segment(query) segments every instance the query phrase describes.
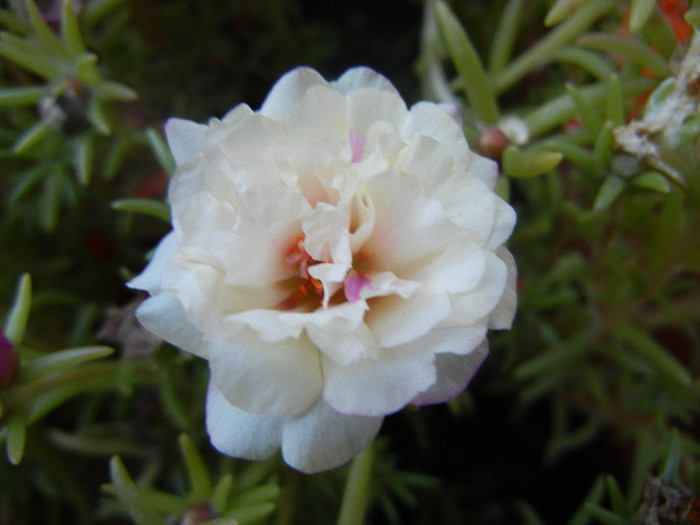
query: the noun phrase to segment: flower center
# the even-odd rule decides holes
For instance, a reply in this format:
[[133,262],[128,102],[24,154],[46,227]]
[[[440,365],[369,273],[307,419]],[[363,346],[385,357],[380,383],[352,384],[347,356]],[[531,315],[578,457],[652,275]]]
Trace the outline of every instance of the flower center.
[[321,262],[314,259],[307,253],[304,247],[304,235],[296,237],[294,244],[287,253],[285,257],[285,262],[291,266],[298,268],[298,275],[294,277],[295,283],[295,290],[285,299],[278,304],[279,310],[291,310],[299,306],[299,302],[304,302],[309,299],[315,299],[320,303],[322,302],[324,293],[323,286],[320,280],[311,277],[308,271],[309,267]]

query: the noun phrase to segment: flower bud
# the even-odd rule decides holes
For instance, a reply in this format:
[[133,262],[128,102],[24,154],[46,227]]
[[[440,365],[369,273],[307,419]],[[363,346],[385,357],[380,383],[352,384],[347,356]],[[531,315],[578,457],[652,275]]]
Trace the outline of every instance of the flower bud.
[[179,525],[195,525],[211,521],[212,520],[217,517],[216,512],[210,504],[206,503],[202,503],[188,507],[184,512],[179,522]]
[[11,383],[16,374],[18,366],[18,357],[13,344],[8,340],[2,332],[0,332],[0,390]]
[[495,160],[499,160],[505,147],[509,145],[510,141],[503,131],[496,127],[487,129],[480,133],[477,139],[477,146],[478,152],[487,157]]

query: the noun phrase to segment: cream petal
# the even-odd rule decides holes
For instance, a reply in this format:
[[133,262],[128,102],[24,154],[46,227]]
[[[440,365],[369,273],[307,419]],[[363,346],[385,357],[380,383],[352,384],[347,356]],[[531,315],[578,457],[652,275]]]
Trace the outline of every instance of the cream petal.
[[458,176],[454,176],[447,179],[440,185],[433,189],[431,196],[443,203],[446,213],[455,224],[459,225],[472,240],[491,251],[507,240],[512,232],[516,220],[515,213],[510,205],[490,190],[482,180],[476,178],[468,179],[462,179]]
[[[349,140],[347,99],[335,89],[328,84],[310,86],[303,96],[299,103],[289,108],[283,122],[288,126],[288,130],[295,134],[297,138],[303,137],[303,142],[299,141],[302,147],[309,146],[318,151],[318,146],[333,139],[342,139],[343,144],[342,149],[333,151],[336,157],[341,156],[345,162],[350,162],[352,157],[351,152],[346,150],[345,145]],[[317,159],[323,163],[323,159]],[[337,144],[341,144],[340,140]]]
[[336,264],[330,263],[321,263],[310,266],[308,269],[309,275],[313,278],[318,280],[322,283],[323,291],[323,300],[322,305],[324,309],[328,308],[331,299],[344,285],[344,279],[348,272],[351,268],[351,264],[347,263]]
[[163,238],[156,248],[150,261],[142,273],[137,276],[127,283],[127,286],[134,289],[144,290],[153,293],[163,289],[163,275],[165,268],[169,265],[172,258],[178,249],[177,243],[174,234],[171,232]]
[[463,169],[468,165],[470,157],[470,151],[462,129],[439,105],[428,102],[419,102],[411,107],[409,114],[401,128],[401,136],[407,143],[417,144],[423,136],[431,137],[437,141],[453,159],[455,167]]
[[317,261],[340,263],[352,263],[352,257],[349,228],[350,224],[350,214],[347,209],[335,207],[327,203],[319,203],[311,215],[302,221],[302,227],[304,234],[304,246],[308,254]]
[[446,323],[469,325],[489,316],[500,303],[506,289],[509,276],[508,267],[504,261],[496,255],[490,252],[486,252],[486,269],[481,280],[474,290],[452,297],[452,310]]
[[308,203],[302,196],[287,188],[264,186],[241,192],[236,211],[229,203],[219,201],[213,196],[202,192],[191,199],[191,213],[183,213],[175,225],[182,238],[181,244],[199,248],[200,253],[209,255],[212,263],[225,270],[225,283],[234,286],[262,286],[271,285],[294,275],[295,268],[285,262],[284,254],[293,246],[295,237],[300,233],[302,219],[312,211]]
[[293,313],[270,309],[251,309],[227,316],[224,320],[224,325],[228,327],[232,334],[242,326],[246,326],[253,330],[257,333],[261,340],[267,343],[278,343],[291,338],[295,339],[299,338],[304,328],[305,320],[310,314],[304,313]]
[[468,172],[471,176],[479,178],[483,182],[492,190],[494,189],[498,178],[498,164],[492,160],[472,152],[470,156],[468,167]]
[[494,329],[510,329],[517,309],[517,268],[513,256],[505,247],[501,246],[496,252],[497,256],[506,264],[508,275],[506,287],[503,295],[500,301],[489,317],[489,328]]
[[427,390],[419,394],[411,400],[411,404],[418,405],[427,405],[445,402],[453,398],[463,391],[488,355],[488,343],[485,341],[472,351],[464,355],[458,355],[450,353],[443,353],[436,356],[435,361],[437,372],[437,378],[434,384]]
[[433,353],[424,347],[418,348],[383,348],[377,359],[366,359],[342,366],[326,356],[322,358],[324,385],[323,397],[334,409],[342,413],[366,416],[381,416],[393,413],[404,407],[417,394],[428,389],[434,382],[436,378]]
[[370,309],[365,316],[365,321],[372,332],[383,348],[389,348],[409,342],[426,334],[437,324],[446,318],[450,313],[451,306],[449,296],[445,293],[431,293],[431,291],[420,289],[413,294],[409,299],[403,299],[397,296],[389,296],[372,299],[370,303]]
[[369,129],[378,122],[387,122],[395,128],[399,127],[407,117],[408,110],[403,100],[396,93],[365,88],[350,93],[347,97],[350,112],[349,121],[349,129],[361,136],[367,136]]
[[334,410],[324,401],[320,401],[315,407],[302,416],[287,422],[284,427],[282,437],[282,454],[286,463],[299,471],[310,474],[336,468],[346,463],[361,451],[372,441],[379,431],[384,417],[365,417],[342,414]]
[[367,307],[365,301],[357,301],[353,303],[344,303],[325,310],[319,310],[308,316],[306,326],[306,330],[311,340],[323,354],[340,364],[347,364],[363,359],[376,357],[380,351],[379,345],[371,332],[363,322],[363,318]]
[[136,311],[136,317],[143,326],[161,338],[174,345],[193,354],[204,358],[208,358],[208,345],[205,335],[189,320],[181,303],[174,293],[167,291],[159,291],[139,305]]
[[368,182],[366,189],[373,202],[375,210],[375,225],[372,233],[362,247],[362,251],[377,269],[389,269],[402,278],[424,265],[426,257],[432,257],[445,248],[465,237],[468,233],[449,220],[441,203],[422,194],[419,182],[414,177],[388,172]]
[[262,341],[254,331],[245,328],[240,330],[235,340],[230,342],[220,340],[212,341],[209,346],[209,357],[212,381],[227,400],[240,409],[250,413],[286,416],[295,416],[307,411],[322,392],[322,380],[318,351],[307,338],[289,339],[281,343],[269,343]]
[[359,291],[360,298],[365,300],[377,297],[382,297],[395,295],[403,299],[407,299],[423,286],[422,283],[410,280],[399,279],[391,272],[374,272],[370,271],[361,273],[362,277],[368,281],[363,285]]
[[486,244],[487,248],[494,250],[508,240],[514,228],[516,221],[516,214],[512,207],[505,201],[496,196],[494,198],[496,205],[496,219],[490,236]]
[[211,381],[207,391],[206,412],[206,426],[212,445],[221,452],[230,456],[250,460],[262,460],[271,457],[281,445],[284,419],[277,416],[260,415],[247,413],[231,405]]
[[430,332],[424,336],[411,342],[401,346],[401,348],[406,348],[412,351],[417,351],[421,348],[428,349],[435,354],[449,353],[465,355],[473,351],[478,345],[484,341],[487,331],[487,320],[484,318],[475,323],[467,326],[457,325],[458,326],[443,325],[439,325]]
[[393,84],[384,76],[367,67],[362,66],[349,69],[331,85],[338,89],[342,94],[347,95],[353,92],[361,89],[370,88],[399,95]]
[[419,180],[427,192],[430,192],[432,187],[439,183],[452,174],[455,163],[454,159],[447,148],[431,137],[425,136],[421,136],[415,141],[407,151],[407,155],[397,168],[401,172],[414,177]]
[[477,286],[485,270],[485,256],[483,250],[475,243],[468,239],[449,247],[442,253],[411,276],[411,280],[420,282],[429,290],[434,293],[448,292],[453,293],[467,292]]
[[298,67],[283,75],[275,84],[267,96],[259,112],[261,114],[274,119],[283,120],[289,113],[290,109],[300,102],[309,88],[316,85],[327,85],[327,83],[319,73],[312,69],[307,67]]
[[351,253],[356,253],[370,236],[374,228],[375,222],[375,211],[373,202],[370,195],[362,194],[355,197],[351,205],[350,237]]
[[202,153],[205,143],[207,126],[205,125],[182,119],[174,118],[170,118],[166,123],[164,127],[167,141],[173,156],[178,166],[183,164],[193,156]]

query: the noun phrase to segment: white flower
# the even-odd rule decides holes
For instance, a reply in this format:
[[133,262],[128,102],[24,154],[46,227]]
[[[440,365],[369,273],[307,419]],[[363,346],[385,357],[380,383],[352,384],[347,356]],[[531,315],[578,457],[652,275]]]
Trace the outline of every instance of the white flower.
[[165,340],[209,361],[211,373],[207,402],[207,426],[213,445],[227,455],[256,460],[270,457],[280,446],[286,463],[301,471],[316,472],[340,466],[360,451],[376,436],[384,416],[411,404],[442,403],[462,391],[487,354],[486,329],[510,327],[516,306],[515,265],[504,245],[516,221],[512,208],[492,191],[498,174],[494,163],[470,151],[462,131],[444,107],[422,101],[409,109],[389,81],[368,68],[354,68],[330,84],[312,69],[298,68],[280,78],[257,113],[244,104],[206,125],[172,118],[166,125],[166,135],[178,167],[169,188],[174,231],[162,240],[146,270],[128,284],[151,294],[136,313],[142,324]]

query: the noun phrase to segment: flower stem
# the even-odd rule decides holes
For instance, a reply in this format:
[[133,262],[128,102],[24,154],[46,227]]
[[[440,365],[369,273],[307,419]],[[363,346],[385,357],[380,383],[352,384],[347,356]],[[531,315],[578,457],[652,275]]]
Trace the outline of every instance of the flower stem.
[[494,91],[499,94],[511,87],[521,78],[530,71],[550,61],[557,51],[574,40],[587,31],[594,21],[605,13],[613,4],[608,0],[595,0],[581,7],[564,22],[550,32],[536,44],[525,51],[493,78]]
[[374,458],[374,441],[353,460],[347,480],[344,495],[336,525],[362,525],[365,520],[365,516],[369,498],[369,491],[371,483]]

